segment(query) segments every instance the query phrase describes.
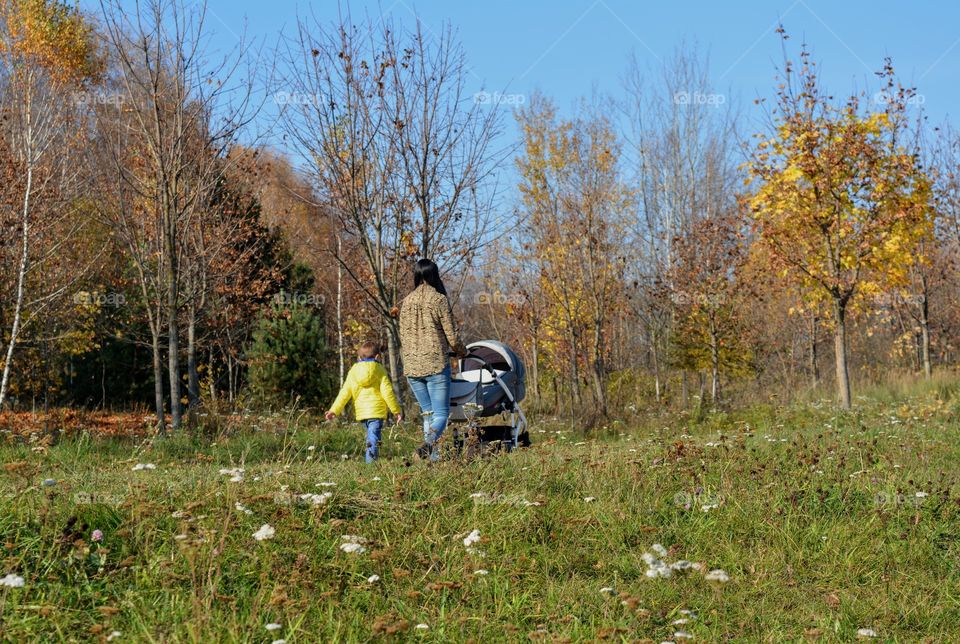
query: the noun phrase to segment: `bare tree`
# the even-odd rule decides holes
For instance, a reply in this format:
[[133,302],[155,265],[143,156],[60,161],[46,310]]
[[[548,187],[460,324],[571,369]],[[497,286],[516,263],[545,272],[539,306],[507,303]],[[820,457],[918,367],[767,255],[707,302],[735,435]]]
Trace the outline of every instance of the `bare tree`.
[[[469,264],[477,250],[486,240],[495,192],[489,180],[501,153],[493,149],[500,122],[497,110],[487,111],[480,101],[469,101],[466,90],[467,74],[462,48],[449,27],[439,37],[428,37],[420,24],[410,33],[397,29],[386,20],[355,25],[347,15],[332,27],[320,24],[316,18],[299,20],[296,36],[281,44],[281,71],[274,98],[283,105],[282,128],[308,166],[324,207],[340,220],[345,240],[329,249],[348,278],[362,290],[386,327],[390,370],[396,387],[399,380],[399,332],[394,310],[405,287],[408,261],[418,256],[431,256],[449,271]],[[339,250],[348,243],[361,249],[363,264],[351,264]]]
[[[184,232],[192,218],[201,216],[213,189],[227,167],[222,161],[240,132],[258,112],[252,100],[253,81],[241,45],[215,62],[207,59],[206,3],[195,6],[183,0],[137,0],[129,10],[118,0],[100,0],[106,41],[116,58],[114,73],[127,117],[122,120],[123,142],[136,148],[139,163],[126,164],[121,150],[113,155],[116,174],[137,201],[127,207],[142,208],[146,217],[156,223],[160,248],[159,283],[140,275],[144,297],[163,313],[167,338],[167,360],[172,429],[181,427],[180,313],[185,301],[181,292],[185,242]],[[154,363],[158,363],[158,318],[154,320]],[[162,406],[158,405],[158,428],[164,429]]]
[[[665,294],[672,290],[669,280],[675,261],[675,243],[687,235],[694,222],[730,211],[734,207],[736,171],[736,112],[730,97],[713,89],[710,81],[708,60],[699,56],[696,48],[680,47],[657,71],[659,78],[651,83],[636,58],[631,58],[624,79],[626,97],[621,105],[626,140],[625,155],[633,160],[638,206],[632,229],[635,249],[628,271],[638,290],[636,316],[645,327],[655,374],[655,386],[659,400],[665,347],[664,343],[675,323],[675,305]],[[686,374],[681,372],[683,403],[687,397]]]

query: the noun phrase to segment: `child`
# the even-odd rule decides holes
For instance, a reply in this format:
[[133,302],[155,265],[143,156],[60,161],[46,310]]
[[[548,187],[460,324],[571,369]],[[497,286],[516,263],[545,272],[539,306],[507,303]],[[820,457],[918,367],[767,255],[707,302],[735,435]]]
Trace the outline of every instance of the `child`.
[[378,345],[368,341],[359,346],[358,362],[352,366],[335,401],[324,417],[328,420],[332,420],[343,411],[346,406],[352,399],[356,421],[362,422],[366,429],[366,462],[370,463],[377,460],[383,425],[387,417],[388,408],[394,415],[398,425],[402,420],[402,414],[393,389],[391,381],[384,367],[377,361],[380,351]]

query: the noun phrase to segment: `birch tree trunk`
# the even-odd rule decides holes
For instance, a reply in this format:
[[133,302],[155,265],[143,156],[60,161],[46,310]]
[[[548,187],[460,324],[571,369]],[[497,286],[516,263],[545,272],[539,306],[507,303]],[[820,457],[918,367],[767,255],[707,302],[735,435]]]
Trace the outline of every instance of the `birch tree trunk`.
[[[6,350],[2,378],[0,382],[0,410],[2,410],[6,402],[14,351],[19,335],[24,297],[26,276],[29,263],[30,204],[30,198],[32,190],[33,168],[33,158],[27,160],[27,175],[25,193],[21,218],[21,252],[18,270],[17,290],[9,341]],[[28,128],[27,140],[31,141],[31,133]]]
[[834,333],[837,387],[838,399],[844,409],[850,409],[852,404],[847,359],[846,330],[846,302],[837,298],[834,303],[835,313],[835,328]]

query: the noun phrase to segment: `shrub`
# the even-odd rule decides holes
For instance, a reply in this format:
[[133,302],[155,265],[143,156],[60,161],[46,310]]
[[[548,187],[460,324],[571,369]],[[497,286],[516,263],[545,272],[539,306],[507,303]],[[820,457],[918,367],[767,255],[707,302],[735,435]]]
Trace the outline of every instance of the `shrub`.
[[258,321],[248,353],[250,389],[256,402],[268,407],[284,406],[297,400],[309,406],[323,405],[334,392],[335,383],[331,366],[332,354],[327,345],[321,314],[315,308],[282,298],[277,298],[282,302],[264,313]]

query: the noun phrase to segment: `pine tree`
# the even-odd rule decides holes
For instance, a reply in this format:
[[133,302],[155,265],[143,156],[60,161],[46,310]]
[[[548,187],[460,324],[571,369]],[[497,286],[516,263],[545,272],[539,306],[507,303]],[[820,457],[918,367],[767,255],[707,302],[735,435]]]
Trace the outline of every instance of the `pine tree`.
[[250,389],[256,400],[266,406],[280,406],[298,401],[309,406],[322,405],[334,392],[336,369],[333,355],[327,344],[322,317],[315,308],[279,296],[279,302],[262,316],[253,335],[253,341],[248,350]]

